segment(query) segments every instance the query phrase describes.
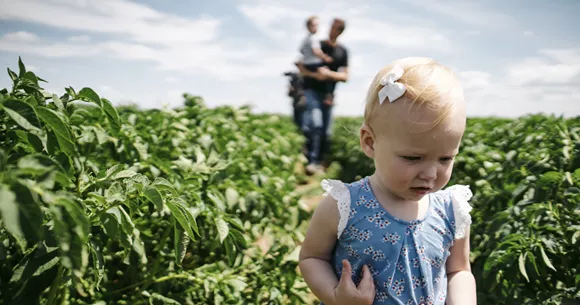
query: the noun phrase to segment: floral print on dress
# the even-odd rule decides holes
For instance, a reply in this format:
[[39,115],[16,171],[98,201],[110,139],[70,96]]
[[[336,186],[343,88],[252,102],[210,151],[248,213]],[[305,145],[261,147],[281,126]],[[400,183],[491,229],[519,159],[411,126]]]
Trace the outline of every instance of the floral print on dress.
[[380,207],[379,201],[372,199],[365,203],[365,207],[368,209],[376,209]]
[[348,255],[356,258],[360,258],[360,257],[357,251],[355,251],[353,247],[351,245],[347,245],[346,248]]
[[349,220],[354,218],[356,216],[357,212],[358,211],[354,208],[351,208],[351,210],[349,214]]
[[420,304],[430,305],[434,305],[434,298],[431,296],[421,296],[419,300]]
[[[377,212],[370,216],[365,216],[365,219],[370,222],[375,224],[375,226],[383,228],[390,224],[390,222],[382,216],[386,215],[385,214],[385,212]],[[383,225],[382,227],[380,226]]]
[[418,258],[414,258],[412,262],[413,262],[413,267],[415,268],[419,268],[420,264],[420,262]]
[[425,287],[427,284],[425,277],[422,277],[413,275],[412,278],[412,285],[413,289],[416,289],[420,287]]
[[446,217],[445,213],[442,209],[438,208],[434,208],[434,210],[441,218],[445,218]]
[[441,302],[445,302],[447,294],[446,291],[441,291],[438,296],[438,301]]
[[423,224],[424,223],[415,221],[408,225],[406,231],[405,229],[405,234],[408,235],[412,234],[415,236],[417,236],[423,229]]
[[438,269],[442,267],[443,263],[443,260],[440,258],[429,258],[429,261],[432,266]]
[[366,198],[364,196],[360,196],[358,201],[356,202],[356,206],[358,206],[366,204],[368,202]]
[[383,243],[389,243],[393,245],[395,245],[401,238],[398,234],[398,233],[394,232],[396,233],[386,233],[383,237]]
[[[401,296],[405,290],[405,285],[404,287],[405,281],[404,279],[398,279],[400,280],[396,280],[390,284],[390,287],[393,292],[398,296]],[[384,286],[387,287],[387,285]],[[385,284],[387,284],[386,282]]]
[[373,277],[376,291],[374,305],[382,304],[389,305],[400,304],[417,305],[422,304],[445,305],[447,282],[445,263],[454,240],[455,217],[450,197],[445,190],[429,195],[429,210],[424,218],[412,221],[405,221],[391,215],[374,197],[367,177],[353,183],[345,184],[350,194],[351,204],[349,208],[348,223],[337,241],[334,254],[333,266],[338,279],[342,269],[342,259],[347,259],[353,268],[352,277],[356,285],[360,284],[363,266],[367,265]]
[[402,250],[402,255],[405,257],[407,257],[409,253],[408,248],[408,246],[407,245],[403,245]]
[[370,183],[369,183],[367,179],[361,179],[360,182],[361,180],[361,185],[363,190],[369,193],[371,193]]
[[389,298],[389,294],[385,291],[381,291],[380,289],[375,289],[377,290],[376,293],[375,298],[377,301],[382,302],[388,299]]
[[444,228],[440,226],[434,226],[433,230],[437,233],[443,236],[449,235],[452,233],[446,228]]
[[385,259],[385,255],[382,250],[376,250],[371,246],[369,246],[362,252],[367,255],[372,255],[372,259],[376,261],[381,261]]

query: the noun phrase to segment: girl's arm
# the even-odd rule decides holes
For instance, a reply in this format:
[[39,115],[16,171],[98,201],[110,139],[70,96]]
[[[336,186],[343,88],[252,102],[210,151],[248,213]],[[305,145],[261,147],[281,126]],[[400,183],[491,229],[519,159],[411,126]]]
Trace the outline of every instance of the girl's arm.
[[322,301],[326,304],[334,304],[334,289],[338,285],[339,281],[330,264],[331,254],[337,240],[337,235],[339,219],[339,213],[336,200],[330,196],[325,196],[316,209],[313,215],[303,243],[301,249],[299,257],[299,267],[303,277],[313,293]]
[[448,293],[446,303],[448,305],[477,305],[476,296],[476,285],[474,277],[471,271],[470,258],[469,226],[465,230],[465,237],[460,239],[455,240],[454,244],[450,250],[450,255],[446,264],[448,280]]

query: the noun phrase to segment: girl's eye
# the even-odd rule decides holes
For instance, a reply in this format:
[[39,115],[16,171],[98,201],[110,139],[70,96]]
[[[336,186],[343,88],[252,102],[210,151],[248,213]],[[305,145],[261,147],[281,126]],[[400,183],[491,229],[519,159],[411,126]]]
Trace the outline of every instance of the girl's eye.
[[417,161],[421,159],[420,157],[407,156],[403,156],[404,159],[408,161]]
[[442,160],[441,161],[445,163],[450,162],[453,160],[453,157],[444,157],[440,159]]

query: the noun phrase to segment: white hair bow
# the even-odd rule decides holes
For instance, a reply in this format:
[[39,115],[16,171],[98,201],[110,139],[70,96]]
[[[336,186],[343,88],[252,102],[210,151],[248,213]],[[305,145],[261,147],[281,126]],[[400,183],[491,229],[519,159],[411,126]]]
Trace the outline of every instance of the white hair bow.
[[380,83],[383,87],[379,90],[378,95],[381,106],[387,97],[391,103],[402,96],[403,96],[406,91],[406,86],[396,81],[400,79],[405,71],[399,66],[395,65],[391,71],[381,78]]

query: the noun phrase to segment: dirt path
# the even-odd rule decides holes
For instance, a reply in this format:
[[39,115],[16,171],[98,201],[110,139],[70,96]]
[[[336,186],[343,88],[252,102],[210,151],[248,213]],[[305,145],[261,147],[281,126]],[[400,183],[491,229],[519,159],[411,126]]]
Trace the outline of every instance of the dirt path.
[[[323,191],[320,185],[321,180],[326,177],[323,176],[325,175],[309,176],[306,182],[297,186],[296,192],[301,196],[302,201],[309,211],[313,211],[323,197]],[[267,252],[274,241],[271,237],[264,236],[256,241],[257,246],[261,249],[264,254]],[[309,294],[306,305],[310,305],[319,304],[318,300],[313,294]],[[297,267],[296,272],[300,275],[300,271]],[[304,234],[307,232],[303,232]]]
[[[325,177],[321,176],[312,176],[307,179],[306,183],[298,185],[296,191],[301,197],[302,201],[309,211],[313,211],[317,205],[323,197],[323,191],[320,185],[321,180]],[[268,251],[273,243],[272,237],[264,236],[255,241],[256,245],[261,249],[264,254]]]
[[323,197],[323,191],[320,185],[322,179],[318,177],[311,177],[306,184],[301,185],[297,187],[297,192],[301,195],[301,199],[309,209],[311,211],[313,210]]

